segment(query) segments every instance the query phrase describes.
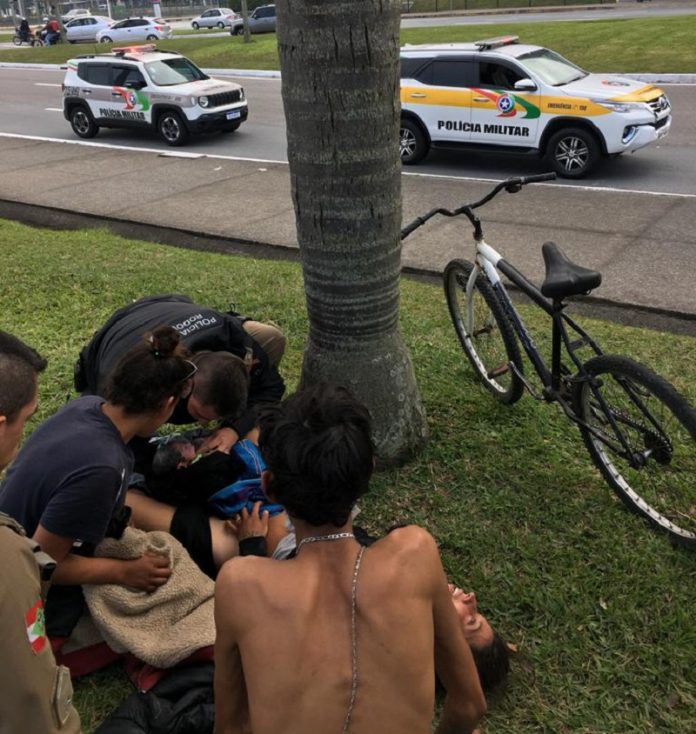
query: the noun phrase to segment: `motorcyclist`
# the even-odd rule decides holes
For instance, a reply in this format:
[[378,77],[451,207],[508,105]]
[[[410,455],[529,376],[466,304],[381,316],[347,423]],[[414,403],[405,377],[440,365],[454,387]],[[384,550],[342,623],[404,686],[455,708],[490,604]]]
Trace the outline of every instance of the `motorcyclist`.
[[48,19],[47,17],[43,19],[46,24],[42,32],[42,38],[46,46],[49,46],[57,42],[60,38],[60,26],[58,22],[55,18]]
[[18,28],[18,36],[22,42],[27,42],[31,40],[32,35],[33,35],[29,24],[26,18],[22,18]]

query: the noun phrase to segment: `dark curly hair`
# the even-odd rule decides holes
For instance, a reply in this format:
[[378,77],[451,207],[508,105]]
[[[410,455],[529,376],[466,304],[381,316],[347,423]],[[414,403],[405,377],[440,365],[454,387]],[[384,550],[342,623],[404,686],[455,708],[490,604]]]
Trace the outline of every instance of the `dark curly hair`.
[[145,413],[157,410],[165,399],[173,396],[180,397],[196,369],[192,363],[181,356],[180,335],[170,326],[161,326],[145,334],[138,344],[121,357],[107,377],[104,396],[110,402],[123,408],[126,413],[135,414]]
[[270,473],[268,489],[276,501],[285,506],[290,516],[316,526],[331,524],[338,527],[345,525],[356,500],[367,491],[373,468],[374,447],[371,438],[371,421],[367,408],[342,387],[320,384],[301,390],[281,403],[262,409],[259,418],[260,433],[259,446]]
[[471,644],[470,646],[483,691],[488,692],[499,686],[506,678],[509,671],[510,663],[509,659],[510,655],[508,645],[498,633],[494,631],[493,640],[487,645],[480,647]]

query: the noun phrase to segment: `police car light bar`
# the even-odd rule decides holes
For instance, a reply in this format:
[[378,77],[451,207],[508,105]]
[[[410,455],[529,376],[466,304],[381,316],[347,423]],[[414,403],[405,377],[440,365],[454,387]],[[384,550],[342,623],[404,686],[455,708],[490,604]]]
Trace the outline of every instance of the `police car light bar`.
[[484,50],[488,50],[508,45],[514,44],[519,42],[519,36],[510,35],[508,36],[503,36],[479,41],[474,44],[480,51]]
[[142,53],[153,52],[157,50],[156,44],[145,44],[140,46],[123,47],[113,48],[112,52],[116,54],[137,53]]

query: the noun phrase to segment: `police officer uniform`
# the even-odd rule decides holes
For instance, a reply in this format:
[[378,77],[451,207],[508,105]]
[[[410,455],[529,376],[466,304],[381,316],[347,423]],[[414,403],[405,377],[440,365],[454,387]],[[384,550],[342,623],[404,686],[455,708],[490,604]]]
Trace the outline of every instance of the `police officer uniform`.
[[19,524],[4,513],[0,513],[0,616],[3,662],[0,666],[0,734],[16,734],[23,732],[34,734],[78,734],[81,730],[78,714],[72,704],[73,692],[69,669],[57,665],[46,633],[42,592],[46,587],[56,563],[27,537]]

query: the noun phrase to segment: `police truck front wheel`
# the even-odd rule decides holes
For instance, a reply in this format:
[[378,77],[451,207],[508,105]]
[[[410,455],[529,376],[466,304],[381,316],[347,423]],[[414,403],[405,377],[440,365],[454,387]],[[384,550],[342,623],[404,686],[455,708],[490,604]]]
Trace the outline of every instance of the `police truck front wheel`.
[[428,151],[428,146],[425,135],[419,125],[410,119],[401,119],[399,147],[401,162],[406,165],[415,164],[424,158]]
[[70,113],[70,120],[71,126],[76,135],[82,138],[89,139],[97,135],[99,128],[95,123],[90,112],[85,106],[80,105],[73,108]]
[[558,175],[568,178],[580,178],[585,176],[594,169],[601,157],[600,147],[592,134],[581,128],[565,128],[554,134],[549,140],[546,150],[546,158]]
[[160,114],[158,121],[158,131],[162,139],[170,146],[180,146],[185,144],[189,136],[188,130],[180,115],[174,111],[166,111]]

